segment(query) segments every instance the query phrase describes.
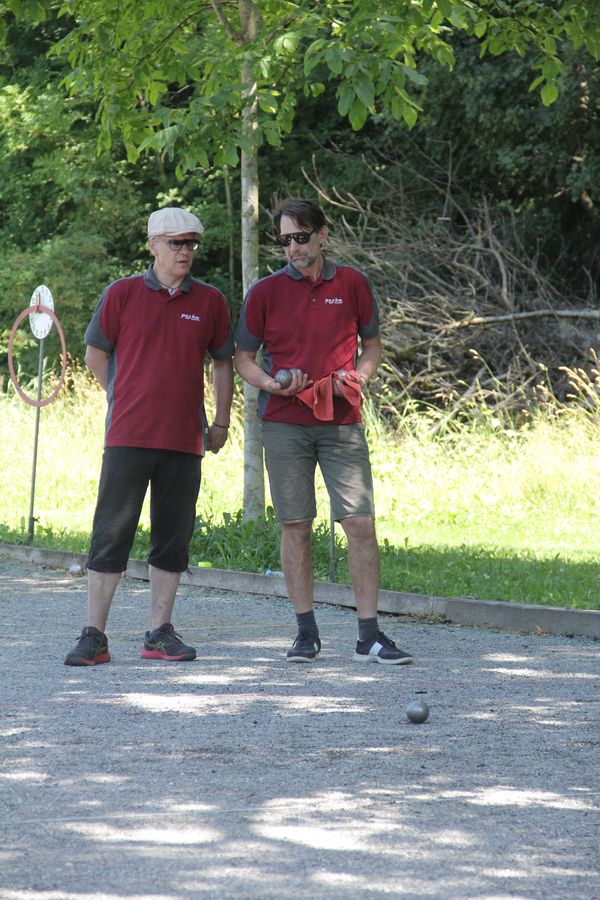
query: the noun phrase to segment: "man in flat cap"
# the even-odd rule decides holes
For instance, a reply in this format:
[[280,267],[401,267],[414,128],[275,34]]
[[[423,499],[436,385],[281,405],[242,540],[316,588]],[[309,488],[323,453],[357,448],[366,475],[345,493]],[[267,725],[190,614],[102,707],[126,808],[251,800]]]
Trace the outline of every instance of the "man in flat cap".
[[[150,621],[140,653],[142,658],[175,661],[194,660],[197,651],[184,643],[170,622],[181,573],[187,569],[201,475],[201,458],[207,449],[217,454],[227,439],[233,390],[233,339],[228,304],[220,290],[191,276],[193,257],[204,229],[198,218],[185,209],[170,207],[154,211],[148,219],[148,247],[154,259],[144,274],[116,280],[104,290],[85,334],[86,363],[106,392],[108,405],[103,460],[88,560],[88,620],[75,647],[65,657],[65,665],[89,666],[110,661],[105,627],[114,594],[127,564],[148,486],[151,490],[151,548],[149,556]],[[207,353],[212,361],[215,418],[211,426],[204,424],[204,363]]]

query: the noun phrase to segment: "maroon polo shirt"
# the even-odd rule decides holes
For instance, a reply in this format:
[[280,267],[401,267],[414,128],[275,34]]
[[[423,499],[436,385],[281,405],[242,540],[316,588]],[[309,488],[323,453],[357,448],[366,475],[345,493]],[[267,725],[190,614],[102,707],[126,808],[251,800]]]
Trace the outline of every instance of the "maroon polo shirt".
[[145,274],[115,281],[104,290],[85,334],[85,343],[109,353],[107,393],[106,446],[125,446],[172,450],[196,454],[202,453],[202,431],[201,412],[204,396],[204,362],[207,354],[214,359],[230,359],[234,349],[228,305],[222,293],[210,285],[188,276],[173,294],[159,284],[150,265]]
[[[321,277],[315,282],[305,277],[291,264],[259,281],[250,289],[245,299],[236,336],[239,349],[254,352],[263,347],[263,368],[272,377],[278,369],[298,367],[315,381],[338,369],[354,369],[359,338],[372,338],[379,334],[378,309],[367,277],[354,268],[325,259]],[[322,424],[303,403],[292,397],[281,397],[260,391],[258,410],[261,419],[305,425]],[[361,421],[360,410],[342,398],[334,397],[334,424],[349,424]]]

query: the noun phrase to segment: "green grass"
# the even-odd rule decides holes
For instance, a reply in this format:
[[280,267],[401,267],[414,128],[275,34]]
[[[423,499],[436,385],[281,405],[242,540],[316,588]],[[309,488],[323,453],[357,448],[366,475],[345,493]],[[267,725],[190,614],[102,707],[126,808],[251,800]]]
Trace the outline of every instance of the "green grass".
[[[440,415],[406,412],[398,434],[389,431],[367,407],[366,421],[373,463],[384,588],[449,597],[463,596],[600,610],[596,545],[600,514],[598,417],[579,409],[541,413],[517,431],[483,410],[475,408],[467,421],[434,431]],[[86,552],[94,509],[103,440],[104,395],[82,375],[76,376],[74,393],[41,410],[34,510],[36,546]],[[197,525],[191,548],[191,563],[209,562],[215,567],[257,572],[280,568],[277,526],[270,508],[263,523],[243,523],[241,513],[243,493],[243,426],[238,402],[228,445],[217,457],[209,454],[205,461]],[[0,398],[0,541],[21,543],[27,540],[31,480],[35,411],[12,396]],[[330,548],[328,504],[322,482],[318,479],[319,515],[315,524],[314,547],[315,576],[322,581],[328,577]],[[132,555],[144,559],[148,548],[148,507],[146,503]],[[336,578],[347,582],[346,547],[340,527],[336,529]]]

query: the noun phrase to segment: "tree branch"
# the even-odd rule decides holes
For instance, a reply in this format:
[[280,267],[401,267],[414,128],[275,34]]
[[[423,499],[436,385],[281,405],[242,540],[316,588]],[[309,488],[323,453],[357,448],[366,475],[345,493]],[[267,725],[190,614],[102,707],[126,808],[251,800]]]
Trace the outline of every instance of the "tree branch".
[[216,15],[225,31],[233,42],[240,45],[243,44],[243,41],[241,33],[237,32],[233,27],[227,18],[221,6],[220,0],[210,0],[211,5]]
[[520,312],[496,316],[474,316],[455,323],[451,327],[455,328],[462,327],[467,327],[475,325],[486,325],[535,318],[553,317],[577,319],[578,318],[591,320],[600,319],[600,310],[591,310],[587,309],[581,310],[564,310],[544,309],[542,310],[536,310]]
[[[534,318],[554,317],[575,319],[600,320],[600,310],[591,310],[587,309],[581,310],[564,310],[544,309],[527,311],[495,316],[470,316],[459,321],[444,324],[440,330],[444,331],[477,326],[483,326]],[[436,331],[434,321],[400,315],[399,320],[400,325],[404,323]]]

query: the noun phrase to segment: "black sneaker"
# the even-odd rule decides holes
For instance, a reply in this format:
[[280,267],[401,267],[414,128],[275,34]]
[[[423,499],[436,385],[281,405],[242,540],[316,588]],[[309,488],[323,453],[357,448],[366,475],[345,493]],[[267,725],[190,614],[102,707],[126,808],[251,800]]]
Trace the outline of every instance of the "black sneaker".
[[92,626],[87,626],[82,630],[81,635],[76,645],[67,655],[64,661],[64,665],[79,666],[89,666],[108,662],[111,658],[108,649],[108,644],[106,636],[104,633]]
[[374,638],[363,642],[357,640],[356,651],[353,657],[353,661],[366,662],[371,662],[392,665],[410,664],[413,660],[411,656],[397,648],[394,642],[387,637],[381,630]]
[[287,661],[298,662],[313,662],[320,651],[321,647],[321,642],[319,638],[310,635],[300,630],[293,644],[287,653]]
[[170,623],[165,623],[156,629],[145,633],[144,645],[140,652],[141,657],[147,659],[159,659],[171,661],[190,661],[196,659],[196,651],[193,647],[185,645]]

